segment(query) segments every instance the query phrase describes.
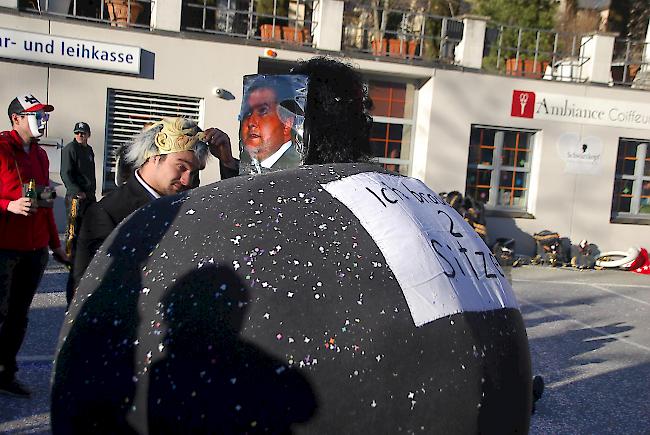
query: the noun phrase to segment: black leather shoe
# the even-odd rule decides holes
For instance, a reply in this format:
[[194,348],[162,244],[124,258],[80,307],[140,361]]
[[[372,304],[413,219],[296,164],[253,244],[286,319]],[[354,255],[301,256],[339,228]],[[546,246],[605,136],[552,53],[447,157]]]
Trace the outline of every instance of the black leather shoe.
[[18,381],[14,378],[8,380],[0,380],[0,394],[4,394],[10,396],[24,398],[30,398],[31,394],[30,390],[24,385]]

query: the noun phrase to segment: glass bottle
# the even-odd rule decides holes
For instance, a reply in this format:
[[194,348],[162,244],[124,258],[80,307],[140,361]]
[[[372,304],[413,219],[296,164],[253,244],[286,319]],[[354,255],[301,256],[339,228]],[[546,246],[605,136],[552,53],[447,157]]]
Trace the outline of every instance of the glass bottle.
[[35,207],[36,206],[37,208],[37,202],[38,196],[36,188],[36,184],[35,179],[31,178],[29,182],[28,188],[25,195],[28,198],[32,199]]

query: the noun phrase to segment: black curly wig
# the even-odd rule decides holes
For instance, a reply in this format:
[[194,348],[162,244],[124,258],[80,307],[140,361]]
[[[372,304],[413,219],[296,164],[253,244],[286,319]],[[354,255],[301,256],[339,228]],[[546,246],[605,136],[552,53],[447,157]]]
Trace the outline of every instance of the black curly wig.
[[317,57],[300,63],[291,70],[291,74],[304,74],[309,78],[305,120],[305,164],[344,163],[367,161],[371,156],[369,137],[373,118],[367,113],[373,106],[361,75],[350,65],[325,57]]

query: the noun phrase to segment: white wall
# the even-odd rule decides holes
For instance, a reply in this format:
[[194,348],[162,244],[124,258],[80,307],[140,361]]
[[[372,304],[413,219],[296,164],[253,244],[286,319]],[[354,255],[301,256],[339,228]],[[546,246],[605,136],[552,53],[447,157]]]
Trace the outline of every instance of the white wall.
[[[650,131],[553,122],[510,117],[512,91],[516,89],[594,98],[646,102],[648,94],[643,91],[506,77],[369,60],[344,59],[368,73],[411,79],[421,84],[417,104],[412,173],[437,191],[464,190],[471,124],[478,124],[539,129],[538,146],[540,165],[533,219],[489,218],[489,229],[492,240],[499,236],[517,237],[521,247],[532,247],[530,234],[545,229],[554,230],[576,242],[585,237],[603,249],[625,249],[632,245],[650,246],[650,233],[646,226],[609,223],[618,137],[650,139]],[[91,124],[93,135],[90,142],[96,151],[98,189],[102,184],[107,89],[112,88],[184,95],[205,99],[205,127],[217,126],[231,136],[233,151],[237,156],[238,120],[242,90],[242,75],[257,73],[259,59],[264,53],[263,47],[241,44],[225,44],[199,37],[192,39],[189,34],[178,35],[121,29],[63,20],[51,21],[0,12],[0,27],[141,47],[155,56],[154,79],[0,61],[0,101],[7,105],[14,96],[27,90],[56,107],[47,131],[49,137],[63,138],[65,143],[72,139],[72,127],[79,119]],[[603,164],[599,175],[567,175],[555,144],[562,133],[571,131],[600,137],[604,145]],[[277,59],[294,61],[311,57],[312,53],[277,49]],[[214,160],[201,176],[203,185],[218,180],[218,166]],[[236,97],[233,101],[219,99],[210,94],[214,87],[225,88]],[[57,220],[61,229],[64,221],[61,203],[57,208]],[[54,183],[60,183],[59,174],[51,174]],[[9,128],[8,120],[4,118],[1,129]]]
[[[4,84],[0,89],[0,101],[7,105],[16,95],[29,91],[43,102],[47,102],[55,106],[48,126],[47,137],[63,138],[64,144],[72,140],[72,128],[75,123],[82,120],[90,124],[92,132],[90,142],[96,154],[96,174],[99,197],[103,181],[103,165],[107,96],[107,89],[112,88],[174,94],[205,98],[205,127],[216,126],[227,132],[232,139],[233,152],[237,153],[237,117],[239,110],[243,75],[257,73],[257,64],[262,48],[239,45],[235,46],[152,34],[148,32],[124,30],[102,26],[74,24],[70,22],[54,21],[0,14],[0,27],[10,28],[39,33],[141,47],[155,55],[154,80],[150,79],[92,71],[75,70],[71,68],[51,67],[0,61],[0,81]],[[202,183],[206,184],[219,179],[218,163],[213,159],[201,176]],[[231,102],[211,96],[211,89],[217,86],[228,90],[237,98]],[[57,221],[61,230],[65,221],[62,202],[56,206]],[[54,184],[61,184],[60,174],[52,173],[51,178]],[[9,118],[3,118],[0,129],[10,129]],[[56,189],[61,198],[66,192],[62,185]]]
[[[136,46],[155,55],[154,79],[43,65],[37,65],[0,60],[0,80],[4,84],[0,89],[0,101],[8,103],[18,94],[27,91],[34,93],[36,97],[55,106],[48,128],[47,137],[62,138],[64,144],[72,140],[72,128],[75,123],[82,120],[89,123],[92,131],[91,143],[96,155],[96,174],[99,198],[103,182],[103,166],[107,95],[107,89],[111,88],[192,96],[205,99],[205,127],[218,127],[230,135],[234,156],[238,154],[238,120],[242,91],[242,76],[257,73],[259,59],[264,53],[264,47],[214,42],[200,36],[196,40],[164,32],[156,33],[62,20],[51,21],[14,14],[0,13],[0,27],[95,41]],[[369,71],[414,78],[430,75],[432,70],[420,67],[403,68],[400,64],[345,59]],[[219,180],[218,163],[213,159],[201,176],[202,185]],[[277,49],[277,59],[294,61],[312,57],[310,53]],[[214,87],[224,88],[235,96],[235,100],[229,101],[217,98],[210,93]],[[51,180],[57,187],[58,196],[66,194],[58,173],[51,173]],[[62,230],[65,220],[62,203],[56,205],[57,222]],[[0,126],[3,130],[11,128],[7,118]]]
[[[620,128],[510,117],[512,90],[520,90],[643,103],[649,101],[647,92],[627,89],[513,78],[466,72],[436,70],[425,182],[436,191],[464,190],[471,124],[479,124],[540,130],[537,144],[540,160],[537,197],[534,201],[535,219],[492,217],[488,219],[490,238],[519,236],[518,243],[523,248],[532,248],[532,239],[521,232],[531,234],[546,229],[556,231],[576,243],[585,237],[603,250],[626,249],[630,246],[650,246],[650,232],[646,225],[610,224],[610,216],[618,142],[620,137],[650,139],[650,130]],[[584,136],[598,136],[603,142],[602,166],[598,175],[573,175],[565,172],[565,164],[558,154],[557,143],[559,136],[566,132],[576,132]]]

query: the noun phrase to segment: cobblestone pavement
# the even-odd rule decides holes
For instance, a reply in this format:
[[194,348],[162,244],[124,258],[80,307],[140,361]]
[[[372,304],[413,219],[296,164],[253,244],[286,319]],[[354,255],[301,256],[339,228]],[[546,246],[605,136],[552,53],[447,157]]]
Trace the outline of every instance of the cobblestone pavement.
[[[528,266],[512,270],[512,281],[527,325],[533,363],[533,372],[545,376],[546,390],[531,421],[531,434],[650,434],[650,402],[647,398],[650,375],[650,277],[619,271],[579,271]],[[33,398],[26,400],[0,396],[0,433],[49,433],[49,383],[56,343],[65,308],[64,288],[67,272],[54,266],[48,269],[32,307],[28,335],[21,351],[19,377],[33,389]]]

